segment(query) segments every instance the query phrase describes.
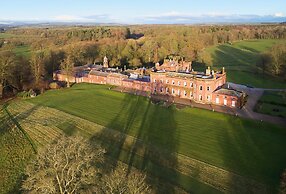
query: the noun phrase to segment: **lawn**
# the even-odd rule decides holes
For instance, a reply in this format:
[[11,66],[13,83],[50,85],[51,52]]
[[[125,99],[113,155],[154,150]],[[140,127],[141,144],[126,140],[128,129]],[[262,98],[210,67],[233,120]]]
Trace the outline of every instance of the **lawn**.
[[13,51],[16,55],[21,56],[30,57],[31,53],[30,46],[25,45],[23,46],[17,46]]
[[[30,46],[26,45],[21,45],[23,46],[16,46],[13,50],[13,51],[16,55],[21,56],[30,57],[31,53]],[[6,33],[0,33],[0,41],[1,39],[5,39],[9,40],[9,38],[26,38],[29,36],[24,36]]]
[[273,115],[274,116],[278,116],[286,118],[286,92],[278,91],[265,91],[263,95],[259,100],[255,108],[255,111],[258,112],[265,114]]
[[[28,58],[32,55],[31,54],[30,46],[24,45],[22,46],[18,46],[13,49],[13,52],[18,56],[23,56]],[[1,50],[0,52],[6,51],[8,50]]]
[[6,33],[0,33],[0,39],[3,38],[8,38],[15,37],[18,35]]
[[[116,130],[109,129],[105,127],[64,112],[59,110],[43,106],[35,105],[23,100],[16,100],[8,106],[9,111],[14,115],[18,115],[15,118],[32,139],[38,148],[45,146],[63,134],[70,135],[79,134],[90,139],[91,142],[101,143],[103,147],[107,150],[106,156],[114,160],[118,163],[126,162],[126,164],[130,164],[129,159],[132,155],[132,165],[128,165],[127,167],[135,166],[139,169],[143,169],[147,173],[151,186],[159,193],[173,193],[170,191],[180,191],[183,189],[188,192],[205,193],[221,193],[209,184],[208,185],[204,184],[207,177],[213,177],[213,171],[207,172],[205,169],[200,172],[201,177],[203,173],[205,178],[193,178],[192,174],[196,173],[195,177],[197,176],[198,171],[185,174],[183,168],[187,162],[182,161],[182,156],[178,156],[178,163],[175,168],[170,161],[170,154],[166,155],[160,150],[152,149],[152,155],[150,149],[146,149],[148,145],[141,143],[134,137],[125,135]],[[142,154],[144,150],[148,150],[148,158],[155,154],[157,155],[150,160]],[[212,182],[216,181],[218,177],[226,178],[229,174],[223,173],[221,177],[220,173]],[[218,169],[208,165],[203,165],[204,168],[217,171]],[[6,144],[4,147],[9,147],[13,149],[13,145]],[[198,162],[190,160],[194,164],[198,165]],[[227,186],[224,181],[220,185]],[[5,174],[7,178],[11,174]],[[9,168],[13,168],[11,163]],[[165,162],[163,164],[159,162]]]
[[[178,153],[241,175],[246,178],[253,179],[268,186],[272,192],[278,187],[280,174],[286,166],[286,155],[285,151],[286,143],[286,131],[284,128],[270,124],[247,120],[227,115],[199,109],[192,108],[178,109],[173,106],[168,108],[154,104],[148,99],[144,97],[136,96],[108,90],[108,86],[103,86],[88,84],[78,84],[69,89],[50,91],[29,101],[38,105],[52,107],[112,129],[114,129],[142,140],[145,144],[150,145],[163,150],[167,150],[166,154]],[[143,163],[150,160],[148,153],[143,154]],[[229,176],[228,184],[234,184],[234,179]],[[171,157],[175,165],[178,160],[176,157]],[[118,152],[114,157],[120,160],[120,155]],[[122,144],[116,145],[117,149],[121,148]],[[129,157],[128,163],[133,163]]]
[[224,67],[226,68],[228,81],[242,84],[246,84],[251,85],[256,87],[267,88],[286,88],[286,82],[281,79],[267,75],[263,75],[256,65],[259,58],[259,53],[267,50],[272,46],[276,44],[286,43],[286,40],[277,40],[267,39],[265,40],[249,40],[236,42],[232,44],[224,44],[207,48],[206,51],[210,53],[213,59],[214,68],[217,69]]
[[12,121],[11,121],[6,113],[2,110],[0,110],[0,193],[19,193],[18,188],[21,182],[22,174],[27,163],[33,154],[34,153],[29,143],[24,136],[23,133],[14,126]]

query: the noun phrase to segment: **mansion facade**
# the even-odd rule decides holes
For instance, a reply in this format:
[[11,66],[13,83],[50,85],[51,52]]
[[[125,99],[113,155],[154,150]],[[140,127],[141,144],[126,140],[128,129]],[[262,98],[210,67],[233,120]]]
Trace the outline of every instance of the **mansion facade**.
[[[98,65],[94,65],[78,67],[77,68],[72,76],[67,77],[66,74],[61,71],[54,72],[54,79],[60,81],[67,81],[79,83],[107,84],[117,86],[128,89],[132,89],[138,91],[148,92],[154,95],[163,95],[186,99],[199,103],[206,104],[212,104],[231,107],[235,108],[239,108],[243,106],[245,94],[242,92],[230,88],[226,82],[226,73],[224,68],[220,71],[214,71],[209,68],[204,72],[198,72],[191,70],[191,63],[180,63],[180,69],[175,63],[168,61],[168,64],[164,64],[160,66],[157,64],[151,73],[147,76],[134,73],[123,72],[113,68],[108,68],[106,65],[106,57],[104,66]],[[177,71],[167,71],[170,69],[177,69]],[[167,65],[173,65],[169,67],[169,69]]]

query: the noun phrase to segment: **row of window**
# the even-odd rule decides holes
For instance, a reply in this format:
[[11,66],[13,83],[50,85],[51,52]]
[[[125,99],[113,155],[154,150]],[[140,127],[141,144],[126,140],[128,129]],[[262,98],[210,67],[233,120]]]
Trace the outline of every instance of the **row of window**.
[[[233,97],[232,99],[231,104],[232,107],[236,107],[236,101]],[[228,105],[228,101],[226,97],[223,99],[223,105],[226,106]],[[220,104],[220,100],[219,97],[216,97],[216,102],[215,100],[216,104]]]
[[[191,81],[190,85],[191,89],[192,87],[196,88],[196,84],[193,84]],[[203,91],[201,90],[203,90],[203,86],[201,84],[199,87],[199,90]],[[207,86],[207,91],[210,91],[211,90],[210,86]],[[172,85],[175,85],[175,81],[173,79],[172,81]],[[180,80],[179,82],[178,80],[177,85],[180,86],[181,84]],[[184,86],[187,87],[187,82],[184,82]],[[169,80],[166,80],[166,84],[169,84]],[[163,83],[163,80],[160,80],[160,83]],[[154,83],[156,83],[156,79],[154,79]]]
[[[171,90],[171,94],[176,95],[176,94],[180,96],[181,94],[185,96],[186,98],[187,94],[187,91],[184,90],[182,94],[181,91],[182,90],[177,90],[176,92],[176,90],[172,88]],[[207,95],[206,98],[207,101],[211,101],[211,99],[210,95]],[[203,100],[203,96],[201,95],[199,95],[199,101],[202,101]],[[166,93],[170,93],[169,88],[166,88],[165,91]],[[190,92],[190,98],[193,98],[193,92]],[[164,89],[162,88],[160,88],[160,92],[163,93],[164,91]],[[154,92],[158,91],[157,90],[157,88],[154,88]]]

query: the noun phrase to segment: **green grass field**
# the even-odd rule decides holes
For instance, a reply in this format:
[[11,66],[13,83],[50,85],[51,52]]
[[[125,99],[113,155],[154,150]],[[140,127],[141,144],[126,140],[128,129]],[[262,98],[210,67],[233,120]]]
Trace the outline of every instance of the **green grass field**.
[[0,33],[0,39],[3,38],[10,38],[18,36],[17,35],[6,33]]
[[[31,54],[30,46],[24,45],[23,46],[19,46],[15,47],[12,51],[18,56],[23,56],[28,58],[32,55]],[[2,52],[6,50],[1,50],[0,52]]]
[[278,116],[286,118],[286,92],[279,91],[281,92],[275,91],[265,91],[263,95],[259,100],[255,108],[255,111],[258,112],[265,114],[273,115],[274,116]]
[[13,50],[16,55],[21,56],[30,57],[31,53],[30,46],[25,45],[23,46],[19,46],[17,47]]
[[[125,135],[116,130],[109,129],[105,127],[89,121],[58,110],[43,106],[35,105],[23,100],[16,100],[8,106],[9,111],[13,114],[21,126],[31,137],[38,148],[45,146],[63,134],[70,135],[78,134],[90,139],[90,141],[100,143],[105,147],[107,151],[106,155],[118,163],[126,162],[127,167],[131,167],[128,161],[132,149],[132,165],[138,168],[148,172],[148,181],[150,178],[150,183],[158,193],[182,193],[182,189],[189,192],[204,193],[221,193],[209,185],[205,185],[204,180],[214,184],[214,180],[209,181],[212,178],[214,170],[222,178],[221,185],[226,187],[226,183],[222,181],[230,175],[226,172],[222,172],[217,168],[206,164],[202,164],[197,161],[189,159],[186,163],[186,158],[178,155],[178,162],[175,169],[172,162],[165,160],[170,160],[169,154],[165,157],[161,150],[152,149],[152,154],[157,156],[152,158],[152,160],[143,160],[144,150],[148,150],[148,156],[151,157],[151,151],[146,144],[140,142],[135,138],[131,136]],[[196,171],[192,172],[192,167],[188,171],[184,171],[184,165],[199,166],[205,167],[201,172]],[[200,181],[192,176],[193,173],[196,177],[199,172],[200,176]],[[2,174],[6,179],[10,179],[10,174]],[[13,149],[13,145],[4,145]],[[233,174],[232,175],[240,180],[241,178]],[[13,168],[13,164],[10,163],[10,168]],[[158,162],[164,162],[164,164]],[[8,185],[11,187],[14,185]]]
[[[128,134],[139,139],[146,145],[151,145],[162,150],[166,150],[164,153],[171,159],[174,168],[179,162],[178,157],[174,157],[171,153],[178,153],[186,156],[190,158],[196,159],[240,175],[247,179],[252,179],[265,185],[273,192],[278,187],[280,174],[286,167],[286,155],[285,151],[286,143],[286,130],[281,127],[270,124],[242,119],[227,115],[194,108],[177,109],[173,106],[168,108],[152,104],[149,99],[143,97],[126,94],[108,90],[108,86],[102,86],[86,84],[79,84],[69,89],[50,91],[29,101],[38,105],[52,107],[112,129]],[[146,165],[152,160],[152,151],[147,149],[141,156],[143,164]],[[131,155],[125,160],[132,165],[136,157]],[[227,180],[228,184],[235,184],[235,177],[229,176]],[[121,152],[112,153],[114,158],[121,159]],[[114,150],[121,150],[123,143],[119,142]],[[153,165],[149,170],[156,169]]]
[[[31,53],[30,46],[26,45],[22,45],[24,46],[17,46],[17,47],[13,49],[13,51],[16,55],[21,56],[30,57]],[[9,38],[17,38],[21,39],[22,38],[26,38],[30,36],[22,36],[13,34],[5,33],[0,33],[0,41],[1,39],[5,39],[9,40]]]
[[2,110],[0,110],[0,193],[19,193],[18,189],[21,183],[22,178],[22,174],[26,165],[30,158],[34,154],[32,148],[29,143],[25,138],[22,132],[17,129],[11,120],[6,113]]
[[265,40],[248,40],[244,41],[236,42],[231,45],[227,44],[220,45],[207,48],[206,51],[210,53],[213,59],[214,68],[219,69],[225,66],[227,73],[227,77],[228,81],[243,84],[251,85],[256,87],[267,88],[286,88],[286,82],[281,79],[267,75],[263,75],[256,65],[259,58],[259,53],[268,50],[272,46],[276,44],[286,44],[286,40],[275,40],[267,39]]

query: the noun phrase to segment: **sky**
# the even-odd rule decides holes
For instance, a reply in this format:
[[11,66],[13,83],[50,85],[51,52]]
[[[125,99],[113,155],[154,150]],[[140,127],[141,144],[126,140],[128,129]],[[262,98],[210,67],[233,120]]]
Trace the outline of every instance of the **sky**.
[[37,21],[66,22],[85,22],[108,23],[136,24],[151,23],[192,23],[215,22],[241,22],[256,21],[260,22],[279,21],[286,21],[286,0],[139,0],[52,0],[3,0],[0,4],[0,21]]

